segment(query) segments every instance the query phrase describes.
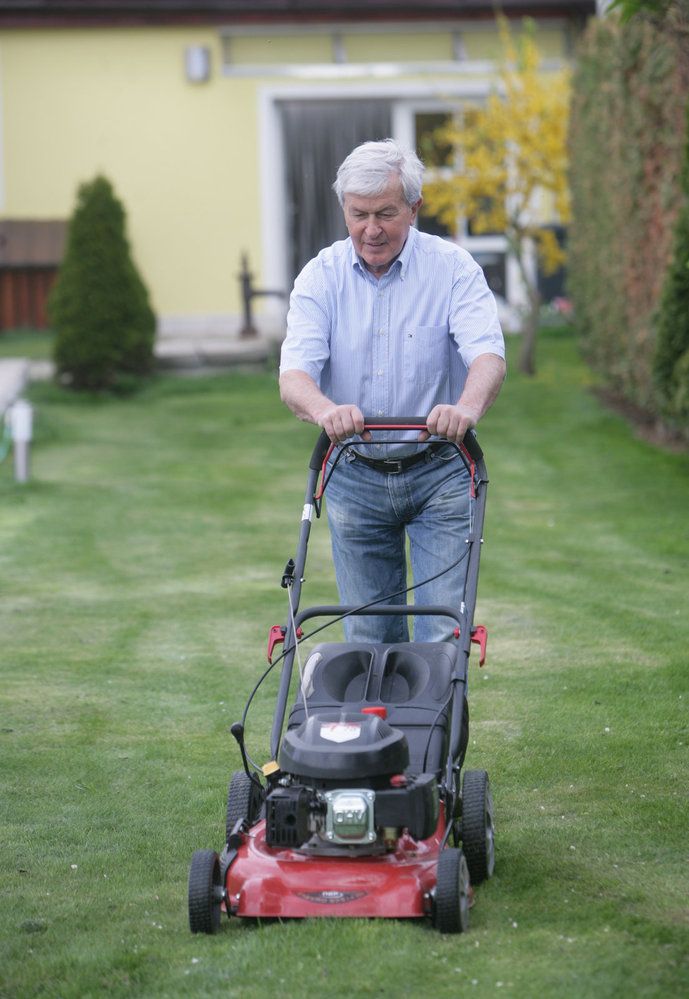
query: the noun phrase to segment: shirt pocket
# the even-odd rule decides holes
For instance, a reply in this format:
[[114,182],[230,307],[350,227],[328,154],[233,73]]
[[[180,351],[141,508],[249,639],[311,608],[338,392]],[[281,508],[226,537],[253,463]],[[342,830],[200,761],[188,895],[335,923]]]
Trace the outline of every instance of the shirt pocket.
[[405,329],[403,334],[404,372],[405,381],[424,387],[435,386],[439,391],[449,378],[449,353],[450,347],[449,324],[439,326],[420,326]]

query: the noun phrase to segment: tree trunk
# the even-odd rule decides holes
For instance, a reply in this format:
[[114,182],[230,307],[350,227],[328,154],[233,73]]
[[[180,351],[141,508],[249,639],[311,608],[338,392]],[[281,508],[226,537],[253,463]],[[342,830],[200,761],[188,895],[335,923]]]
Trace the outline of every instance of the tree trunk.
[[528,240],[526,234],[515,226],[515,234],[508,241],[509,248],[515,258],[527,294],[528,306],[522,325],[521,334],[522,339],[520,356],[518,364],[520,372],[529,376],[534,376],[536,369],[536,342],[540,316],[541,296],[536,283],[535,276],[531,274],[526,259]]
[[529,307],[523,323],[521,335],[522,339],[519,361],[519,368],[520,372],[529,376],[533,376],[537,370],[535,361],[537,336],[540,314],[541,295],[534,289],[529,289]]

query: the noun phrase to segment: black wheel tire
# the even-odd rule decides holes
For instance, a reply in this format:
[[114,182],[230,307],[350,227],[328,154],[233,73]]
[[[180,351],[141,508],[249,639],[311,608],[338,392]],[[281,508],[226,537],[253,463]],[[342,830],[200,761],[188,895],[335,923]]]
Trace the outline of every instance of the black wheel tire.
[[194,853],[190,869],[188,890],[189,924],[192,933],[214,934],[219,930],[223,892],[218,854],[211,850],[199,850]]
[[226,819],[226,842],[228,842],[231,834],[238,820],[243,819],[250,826],[257,820],[263,801],[263,796],[256,785],[247,775],[244,770],[234,772],[229,784]]
[[436,928],[442,933],[461,933],[467,931],[469,923],[469,907],[470,881],[468,867],[462,850],[454,848],[447,848],[440,853],[437,871],[437,879],[433,909],[433,921]]
[[462,847],[466,858],[472,884],[477,885],[491,877],[494,870],[494,827],[492,798],[488,774],[482,770],[471,770],[464,773],[462,789],[462,807],[461,830]]

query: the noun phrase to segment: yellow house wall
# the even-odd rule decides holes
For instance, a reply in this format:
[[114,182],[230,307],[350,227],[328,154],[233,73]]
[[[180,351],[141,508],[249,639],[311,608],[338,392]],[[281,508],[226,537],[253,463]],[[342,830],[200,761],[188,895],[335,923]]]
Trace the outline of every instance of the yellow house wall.
[[[162,314],[224,313],[240,311],[237,275],[240,250],[248,251],[253,264],[259,263],[259,198],[257,169],[257,121],[254,83],[221,77],[220,46],[215,31],[110,29],[99,31],[19,31],[0,34],[0,66],[3,107],[4,197],[1,215],[16,218],[65,218],[72,211],[77,185],[100,172],[108,176],[125,205],[135,258],[151,291],[155,309]],[[189,44],[208,45],[212,51],[212,79],[206,84],[189,84],[184,75],[184,49]]]
[[[0,31],[0,216],[11,218],[67,218],[72,211],[78,184],[102,173],[110,179],[126,208],[133,253],[149,288],[156,312],[163,317],[240,315],[241,303],[237,275],[241,252],[247,252],[259,286],[262,281],[262,234],[271,230],[261,216],[259,128],[259,99],[262,88],[294,87],[294,79],[265,75],[223,75],[221,36],[215,28],[158,28],[30,29]],[[345,38],[349,61],[450,59],[450,32],[413,35],[350,35]],[[275,64],[330,62],[332,49],[329,37],[311,34],[266,38],[232,37],[228,48],[234,63],[269,61]],[[192,84],[185,77],[184,52],[188,45],[208,46],[213,64],[209,83]],[[495,30],[488,27],[462,33],[468,58],[484,59],[498,54]],[[545,28],[538,32],[538,42],[545,56],[561,56],[564,50],[563,31]],[[415,81],[427,88],[431,75],[398,77],[400,87]],[[341,80],[341,91],[367,83],[375,88],[375,80]],[[333,86],[333,77],[313,78],[307,86]],[[443,76],[435,78],[442,94]]]

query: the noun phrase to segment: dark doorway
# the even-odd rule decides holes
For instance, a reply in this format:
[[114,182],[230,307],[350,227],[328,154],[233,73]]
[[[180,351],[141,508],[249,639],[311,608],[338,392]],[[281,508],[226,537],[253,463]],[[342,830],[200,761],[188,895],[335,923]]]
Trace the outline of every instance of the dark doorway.
[[341,211],[332,187],[338,166],[355,146],[365,141],[388,138],[391,130],[391,103],[387,101],[352,99],[353,100],[289,101],[280,102],[286,165],[286,177],[289,279],[291,284],[303,266],[324,247],[347,235]]

